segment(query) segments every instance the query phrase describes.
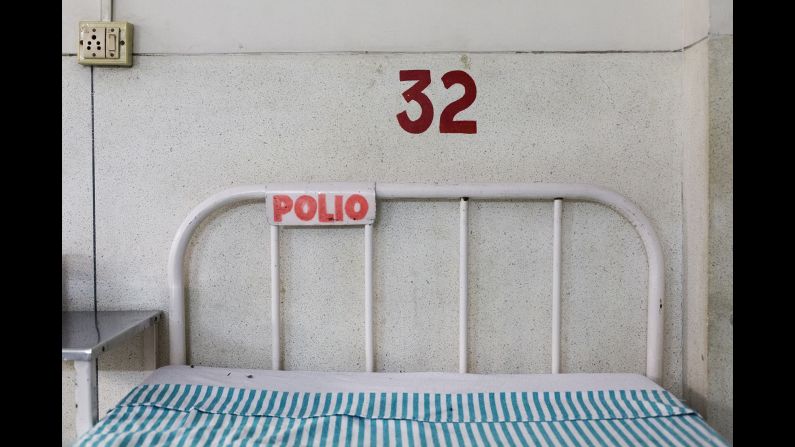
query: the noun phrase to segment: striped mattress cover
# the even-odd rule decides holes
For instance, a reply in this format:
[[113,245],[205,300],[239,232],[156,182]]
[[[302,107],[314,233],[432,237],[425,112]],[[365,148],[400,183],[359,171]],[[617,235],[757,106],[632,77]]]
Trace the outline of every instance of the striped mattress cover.
[[658,446],[727,445],[703,419],[669,393],[641,375],[629,374],[494,375],[439,373],[333,373],[244,370],[185,366],[161,368],[112,408],[98,424],[75,443],[79,446],[217,445],[222,446],[297,445],[407,445],[411,446],[466,445],[653,445]]

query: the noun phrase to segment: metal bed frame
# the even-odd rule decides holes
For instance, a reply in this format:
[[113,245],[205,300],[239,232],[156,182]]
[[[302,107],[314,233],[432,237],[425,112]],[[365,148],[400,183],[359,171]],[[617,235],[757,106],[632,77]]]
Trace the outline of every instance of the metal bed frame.
[[[646,376],[658,384],[662,381],[663,335],[664,263],[661,245],[651,223],[636,205],[623,196],[605,188],[589,184],[535,183],[456,184],[449,185],[398,183],[378,183],[369,185],[375,192],[375,198],[385,200],[460,200],[459,302],[459,373],[467,373],[467,341],[468,275],[467,268],[468,200],[547,200],[553,202],[552,357],[552,373],[560,373],[561,229],[563,200],[594,202],[608,206],[626,218],[635,228],[643,243],[648,261],[648,276]],[[179,227],[170,250],[168,265],[168,279],[170,294],[169,333],[170,365],[186,365],[185,279],[184,260],[187,247],[194,230],[208,215],[223,207],[245,201],[265,201],[268,196],[287,192],[317,190],[314,184],[266,184],[230,188],[211,196],[193,209]],[[279,227],[270,225],[272,369],[281,370],[281,342],[279,268]],[[364,257],[365,355],[367,372],[374,372],[373,335],[373,223],[364,224]],[[322,186],[345,188],[362,184],[333,183]]]

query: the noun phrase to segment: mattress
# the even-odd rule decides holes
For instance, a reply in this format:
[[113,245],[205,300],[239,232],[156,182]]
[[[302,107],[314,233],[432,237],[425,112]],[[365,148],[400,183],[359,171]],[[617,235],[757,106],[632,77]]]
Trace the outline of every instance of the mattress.
[[431,372],[397,373],[333,372],[298,371],[282,371],[207,367],[199,366],[165,366],[154,371],[143,383],[148,384],[189,384],[277,390],[283,391],[326,392],[417,392],[440,393],[522,391],[577,391],[623,389],[662,390],[658,385],[643,375],[622,373],[612,374],[466,374]]
[[720,446],[727,445],[702,418],[671,394],[643,376],[633,374],[487,375],[444,373],[364,373],[273,371],[180,366],[160,368],[132,391],[93,428],[76,442],[77,446],[156,445],[208,445],[231,446],[286,445],[394,445],[422,446],[459,445],[595,445]]

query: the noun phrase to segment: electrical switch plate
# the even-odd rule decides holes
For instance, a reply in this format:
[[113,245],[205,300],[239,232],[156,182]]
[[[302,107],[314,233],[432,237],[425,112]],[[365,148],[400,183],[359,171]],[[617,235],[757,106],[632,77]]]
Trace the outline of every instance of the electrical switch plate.
[[110,66],[132,66],[133,25],[126,22],[107,22],[81,21],[79,24],[78,63],[85,65]]

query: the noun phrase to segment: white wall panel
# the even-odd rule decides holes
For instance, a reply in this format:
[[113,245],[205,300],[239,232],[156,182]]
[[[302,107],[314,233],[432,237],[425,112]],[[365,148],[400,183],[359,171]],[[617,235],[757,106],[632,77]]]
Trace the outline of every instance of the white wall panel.
[[[668,1],[664,0],[587,0],[541,1],[504,0],[489,2],[474,0],[405,1],[341,0],[331,2],[314,0],[249,0],[230,2],[206,0],[180,0],[176,1],[140,0],[133,1],[115,0],[114,18],[135,24],[135,53],[192,53],[375,51],[421,52],[427,51],[554,51],[655,50],[676,50],[703,37],[708,29],[707,0]],[[95,0],[93,9],[83,0],[64,4],[62,47],[63,53],[75,53],[77,16],[85,20],[99,19],[99,0]]]
[[710,34],[717,35],[728,35],[733,34],[733,0],[710,0]]

